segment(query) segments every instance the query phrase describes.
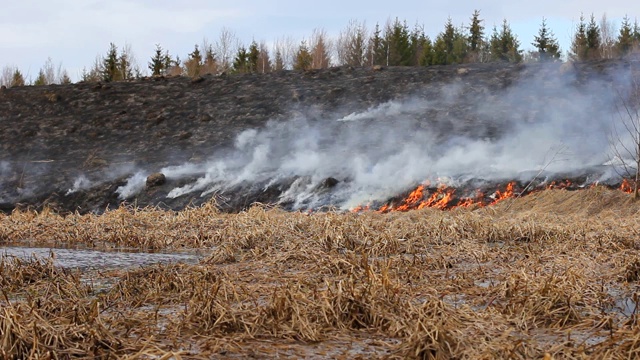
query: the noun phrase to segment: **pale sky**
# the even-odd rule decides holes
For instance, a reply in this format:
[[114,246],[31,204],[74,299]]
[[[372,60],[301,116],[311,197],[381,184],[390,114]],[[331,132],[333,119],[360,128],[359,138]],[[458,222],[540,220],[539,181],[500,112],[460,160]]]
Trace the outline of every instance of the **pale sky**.
[[468,24],[473,10],[480,9],[486,33],[490,33],[494,24],[500,25],[505,17],[520,41],[523,49],[529,49],[543,17],[558,38],[563,52],[568,49],[572,32],[582,11],[587,18],[592,12],[599,19],[604,13],[618,28],[622,18],[627,14],[633,20],[640,15],[640,1],[618,0],[599,1],[587,0],[560,0],[516,1],[498,0],[472,1],[379,1],[353,2],[330,0],[315,1],[283,0],[267,1],[249,0],[239,1],[171,0],[111,1],[93,0],[0,0],[0,67],[16,66],[29,78],[34,79],[49,56],[56,65],[62,63],[74,80],[78,79],[83,67],[91,67],[97,55],[104,55],[111,41],[121,48],[125,43],[130,45],[140,67],[147,72],[147,64],[157,44],[184,59],[196,44],[207,38],[212,43],[216,41],[223,27],[232,30],[243,44],[248,45],[253,39],[270,43],[284,36],[291,36],[298,42],[310,36],[314,28],[324,28],[330,37],[336,37],[352,18],[365,23],[372,29],[378,21],[382,26],[390,17],[406,20],[411,28],[417,23],[424,25],[425,32],[433,39],[443,28],[449,16],[455,25]]

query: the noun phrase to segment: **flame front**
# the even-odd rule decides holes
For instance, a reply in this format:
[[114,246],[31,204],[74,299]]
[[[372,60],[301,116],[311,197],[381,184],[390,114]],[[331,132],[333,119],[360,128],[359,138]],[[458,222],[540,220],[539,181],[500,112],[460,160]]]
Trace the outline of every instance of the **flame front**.
[[[350,211],[357,212],[374,210],[380,213],[385,213],[397,211],[403,212],[417,209],[432,208],[446,210],[465,207],[482,207],[496,204],[510,198],[518,197],[519,191],[523,191],[520,195],[523,195],[544,190],[559,189],[576,190],[585,186],[579,186],[570,180],[566,179],[559,181],[553,181],[546,186],[542,185],[524,190],[514,181],[509,182],[504,188],[499,188],[488,197],[479,189],[475,190],[475,196],[463,197],[456,197],[456,189],[442,183],[434,189],[429,189],[430,182],[426,181],[414,189],[404,198],[400,200],[393,200],[385,203],[377,208],[371,204],[364,206],[358,206]],[[629,180],[623,179],[619,189],[626,193],[633,193],[633,188]],[[596,186],[593,183],[591,187]]]

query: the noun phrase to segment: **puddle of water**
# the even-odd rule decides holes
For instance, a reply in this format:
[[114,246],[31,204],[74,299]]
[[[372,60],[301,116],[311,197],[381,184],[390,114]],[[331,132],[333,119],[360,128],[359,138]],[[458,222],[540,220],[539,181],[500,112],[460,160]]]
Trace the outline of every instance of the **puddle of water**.
[[137,266],[145,266],[160,263],[182,262],[187,263],[197,263],[202,257],[194,254],[164,253],[122,252],[108,252],[84,249],[56,248],[20,247],[0,247],[0,255],[10,256],[27,260],[36,257],[42,259],[48,258],[53,254],[54,265],[67,268],[72,268],[85,270],[115,268],[125,268]]

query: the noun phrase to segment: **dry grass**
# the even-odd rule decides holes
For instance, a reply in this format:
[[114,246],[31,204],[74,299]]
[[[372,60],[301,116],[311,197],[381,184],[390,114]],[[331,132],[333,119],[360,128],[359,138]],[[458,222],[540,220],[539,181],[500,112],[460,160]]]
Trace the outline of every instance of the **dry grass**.
[[148,250],[209,249],[210,254],[197,265],[169,264],[85,274],[56,267],[50,259],[1,259],[0,358],[150,358],[201,359],[213,357],[265,357],[473,359],[512,358],[630,358],[640,355],[640,334],[636,306],[640,269],[639,206],[621,192],[597,188],[578,192],[551,190],[481,209],[445,211],[427,209],[404,213],[323,213],[307,215],[258,206],[239,214],[222,214],[211,205],[175,213],[156,210],[117,209],[100,216],[82,215],[59,216],[49,212],[16,212],[9,216],[0,215],[0,241],[4,244],[35,244],[61,246],[87,246],[102,249],[125,247]]

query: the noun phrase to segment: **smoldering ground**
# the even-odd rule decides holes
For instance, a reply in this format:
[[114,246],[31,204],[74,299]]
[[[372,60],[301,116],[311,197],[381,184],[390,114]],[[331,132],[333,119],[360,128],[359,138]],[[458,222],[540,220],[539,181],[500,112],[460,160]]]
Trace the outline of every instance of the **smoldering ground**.
[[[309,209],[329,205],[345,209],[373,201],[383,201],[425,181],[442,182],[453,186],[472,179],[525,179],[537,173],[578,172],[602,165],[610,159],[612,126],[618,122],[623,114],[616,113],[614,106],[630,84],[628,69],[620,68],[604,77],[593,77],[577,85],[573,74],[559,74],[555,66],[552,71],[541,67],[539,75],[521,79],[498,92],[461,82],[454,82],[434,89],[426,84],[427,91],[377,105],[363,111],[347,113],[337,111],[330,117],[312,109],[299,109],[297,115],[287,121],[271,121],[263,128],[246,130],[238,135],[232,149],[224,154],[214,154],[203,164],[189,163],[160,169],[169,178],[197,177],[197,179],[171,190],[167,197],[174,198],[187,195],[204,196],[224,192],[243,183],[271,184],[295,178],[292,184],[280,197],[280,202],[292,204],[292,209]],[[120,193],[123,198],[133,195],[132,189],[143,189],[144,178],[140,173],[132,177]],[[331,191],[317,191],[328,177],[340,181]]]
[[[196,156],[191,156],[189,145],[164,140],[161,154],[139,158],[137,151],[146,147],[136,141],[125,145],[126,150],[112,156],[135,162],[124,169],[110,165],[97,172],[84,173],[78,169],[59,192],[75,199],[89,193],[93,199],[103,195],[111,197],[108,203],[78,203],[89,211],[92,206],[114,205],[114,201],[139,201],[141,205],[165,203],[171,208],[180,208],[191,203],[201,203],[212,197],[239,198],[247,194],[267,194],[257,201],[256,196],[246,196],[246,202],[255,201],[277,202],[290,209],[313,209],[329,206],[345,209],[375,201],[385,201],[429,180],[430,184],[444,183],[457,187],[478,180],[504,181],[563,173],[589,173],[588,181],[600,181],[619,175],[604,164],[611,161],[612,127],[624,118],[615,108],[621,94],[629,94],[631,68],[628,62],[599,65],[543,64],[512,65],[478,64],[461,67],[435,67],[407,70],[393,69],[359,74],[359,86],[381,86],[378,79],[398,80],[412,91],[401,92],[397,84],[388,84],[389,92],[385,94],[377,89],[349,89],[350,73],[329,70],[313,82],[292,76],[303,83],[287,83],[273,89],[282,100],[283,89],[294,88],[305,100],[281,109],[262,127],[234,123],[233,131],[198,135]],[[155,136],[171,140],[163,134],[175,124],[193,122],[175,116],[150,129],[160,128],[153,138],[142,136],[140,141],[154,141]],[[168,181],[160,188],[147,189],[146,176],[161,171]],[[355,92],[359,100],[335,102],[336,86]],[[213,139],[233,133],[236,139],[222,149]],[[252,103],[239,102],[234,111],[248,114]],[[109,151],[118,150],[100,147],[100,157],[109,165]],[[207,121],[207,129],[216,129],[223,122]],[[259,85],[268,89],[271,77],[265,77]],[[208,138],[216,150],[205,151]],[[422,81],[410,80],[406,74],[413,74]],[[621,142],[630,137],[622,131]],[[341,81],[327,86],[323,81]],[[268,90],[261,94],[257,98],[268,97]],[[320,93],[316,84],[324,84]],[[287,102],[278,101],[278,108]]]

